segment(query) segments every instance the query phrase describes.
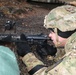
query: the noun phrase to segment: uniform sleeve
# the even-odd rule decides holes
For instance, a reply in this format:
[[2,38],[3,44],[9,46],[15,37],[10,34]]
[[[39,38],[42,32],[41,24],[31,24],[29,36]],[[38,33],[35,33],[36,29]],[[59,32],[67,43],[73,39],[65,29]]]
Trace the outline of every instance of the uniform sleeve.
[[74,50],[65,55],[65,57],[57,62],[53,68],[49,71],[47,75],[76,75],[76,50]]
[[[32,75],[38,72],[42,71],[45,72],[46,68],[47,68],[42,61],[41,61],[37,58],[36,57],[33,53],[29,52],[31,53],[26,54],[23,58],[24,59],[22,59],[27,68],[28,71],[30,75]],[[37,75],[38,74],[36,74],[36,75]],[[41,73],[41,75],[42,75],[42,74]],[[44,75],[44,74],[43,73],[43,75]]]

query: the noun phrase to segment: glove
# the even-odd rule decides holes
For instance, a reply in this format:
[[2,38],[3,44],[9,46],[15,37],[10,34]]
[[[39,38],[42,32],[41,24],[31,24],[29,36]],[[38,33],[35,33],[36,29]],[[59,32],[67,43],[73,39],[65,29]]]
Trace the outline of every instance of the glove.
[[55,55],[57,51],[58,50],[54,47],[49,45],[50,44],[46,44],[42,46],[38,46],[36,52],[37,50],[38,55],[43,59],[49,55],[54,56],[55,56]]
[[17,42],[15,43],[17,47],[17,52],[19,56],[24,57],[27,53],[31,52],[30,48],[27,42],[26,38],[24,34],[21,34],[20,39],[22,41],[26,41],[24,42]]
[[47,55],[55,56],[55,55],[57,51],[56,46],[55,48],[52,44],[51,46],[48,44],[46,44],[45,49],[47,53]]

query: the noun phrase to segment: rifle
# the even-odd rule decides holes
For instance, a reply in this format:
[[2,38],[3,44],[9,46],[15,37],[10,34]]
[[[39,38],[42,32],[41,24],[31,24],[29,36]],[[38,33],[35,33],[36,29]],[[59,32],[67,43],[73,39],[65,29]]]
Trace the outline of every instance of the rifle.
[[[41,33],[42,34],[32,35],[24,35],[26,36],[26,40],[32,44],[35,43],[47,40],[51,40],[52,41],[49,37],[48,39],[48,36]],[[9,42],[26,42],[21,40],[20,39],[20,35],[16,34],[2,34],[1,32],[0,37],[1,42],[2,41]],[[7,36],[11,36],[11,40],[4,40],[2,39],[9,37]]]
[[[49,41],[51,40],[52,41],[48,36],[43,34],[31,35],[25,35],[26,37],[26,41],[24,41],[20,40],[20,36],[17,34],[0,34],[0,41],[3,42],[26,42],[27,41],[30,46],[33,45],[37,46],[36,47],[36,53],[42,58],[44,58],[48,55],[55,56],[55,55],[57,51],[55,47],[52,46],[54,45],[49,45],[48,42]],[[10,35],[11,39],[9,40],[8,36]]]

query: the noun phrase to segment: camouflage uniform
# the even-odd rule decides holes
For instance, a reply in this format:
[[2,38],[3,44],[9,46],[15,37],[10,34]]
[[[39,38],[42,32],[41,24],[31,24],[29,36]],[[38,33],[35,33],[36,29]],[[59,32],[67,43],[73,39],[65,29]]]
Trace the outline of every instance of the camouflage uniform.
[[[66,52],[64,56],[63,55],[62,59],[58,60],[60,61],[58,62],[52,67],[50,67],[52,68],[48,70],[48,67],[46,67],[45,64],[35,57],[33,53],[29,53],[27,54],[23,57],[23,61],[26,65],[29,72],[34,68],[39,65],[45,66],[43,67],[36,71],[35,72],[33,75],[76,75],[76,32],[72,34],[67,40],[67,42],[65,46],[65,52]],[[44,26],[47,28],[54,28],[58,29],[57,28],[63,32],[67,31],[71,31],[76,29],[76,7],[69,5],[63,5],[65,6],[61,6],[54,9],[47,15],[46,16],[44,22]]]

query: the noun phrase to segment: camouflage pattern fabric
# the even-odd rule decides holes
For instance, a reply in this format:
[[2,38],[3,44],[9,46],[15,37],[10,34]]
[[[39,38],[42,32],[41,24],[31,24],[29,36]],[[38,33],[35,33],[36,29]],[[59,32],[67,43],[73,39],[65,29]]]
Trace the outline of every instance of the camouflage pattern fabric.
[[43,62],[42,62],[36,58],[34,54],[32,53],[28,53],[28,54],[24,56],[22,60],[23,60],[23,61],[26,65],[27,67],[28,72],[29,71],[37,65],[44,65]]
[[64,56],[65,52],[64,48],[62,48],[58,47],[57,50],[56,56],[54,58],[55,63],[56,62],[62,58]]
[[76,50],[76,32],[72,34],[71,37],[69,37],[67,41],[69,42],[66,43],[65,50],[66,54],[67,53],[73,50],[73,49]]
[[67,31],[71,31],[75,29],[76,29],[76,7],[74,6],[68,5],[65,5],[58,7],[52,10],[49,14],[45,16],[44,23],[44,27],[47,28],[57,28],[62,31],[64,32]]

